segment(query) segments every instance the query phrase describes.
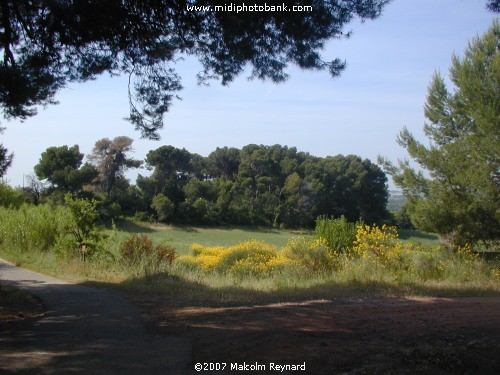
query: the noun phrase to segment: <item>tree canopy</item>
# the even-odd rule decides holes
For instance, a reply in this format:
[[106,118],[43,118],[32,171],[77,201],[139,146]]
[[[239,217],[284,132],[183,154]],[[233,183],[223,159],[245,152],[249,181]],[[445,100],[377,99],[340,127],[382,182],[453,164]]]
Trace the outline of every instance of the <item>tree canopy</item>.
[[487,3],[487,7],[490,11],[495,12],[500,12],[500,0],[488,0]]
[[79,151],[79,146],[75,145],[71,147],[66,146],[50,147],[42,154],[38,164],[34,168],[37,177],[43,180],[47,180],[51,184],[53,188],[69,192],[75,192],[81,189],[84,184],[89,184],[96,175],[96,171],[91,165],[87,163],[82,166],[82,163],[84,155]]
[[315,219],[321,215],[337,217],[343,216],[352,221],[362,219],[371,223],[380,222],[387,218],[386,206],[388,197],[387,178],[381,169],[369,161],[354,155],[319,158],[303,152],[298,152],[296,148],[278,145],[267,146],[251,144],[241,148],[218,148],[206,158],[172,146],[163,146],[148,153],[146,160],[147,166],[154,171],[147,177],[138,175],[137,185],[146,201],[151,202],[158,220],[202,224],[231,224],[300,227],[314,225]]
[[[12,153],[8,155],[8,150],[2,145],[4,144],[0,144],[0,178],[2,178],[11,164],[14,156]],[[0,134],[2,133],[4,129],[0,127]]]
[[98,191],[109,197],[119,186],[125,184],[128,188],[128,182],[123,175],[127,169],[141,167],[142,161],[130,158],[127,154],[133,151],[132,144],[134,139],[124,136],[119,136],[112,139],[104,138],[97,141],[91,153],[88,157],[89,161],[94,165],[97,171],[97,175],[94,181]]
[[500,144],[500,24],[495,20],[487,32],[471,41],[462,57],[453,55],[449,76],[453,89],[449,90],[443,77],[437,72],[430,82],[424,114],[428,121],[423,128],[429,142],[428,147],[420,142],[405,128],[400,134],[397,142],[406,148],[411,158],[422,168],[416,172],[409,161],[400,161],[398,167],[381,159],[388,173],[392,174],[395,183],[402,188],[408,199],[408,209],[412,222],[419,228],[440,234],[448,238],[453,245],[462,245],[467,242],[496,241],[500,238],[500,159],[498,151]]
[[[6,118],[25,119],[36,114],[38,105],[54,104],[57,92],[71,82],[87,81],[107,72],[113,75],[129,75],[130,121],[147,137],[158,138],[157,130],[163,126],[163,116],[182,87],[174,66],[183,56],[194,55],[203,65],[198,77],[201,83],[215,79],[226,85],[250,66],[252,78],[282,82],[287,78],[287,68],[290,63],[304,69],[327,70],[334,76],[338,75],[346,64],[340,60],[324,61],[320,53],[328,39],[344,37],[344,26],[354,18],[373,19],[378,17],[389,0],[310,0],[301,2],[300,6],[312,6],[310,11],[293,11],[296,0],[267,0],[265,5],[287,7],[286,11],[223,11],[215,6],[224,6],[223,2],[215,0],[143,1],[120,0],[98,1],[79,0],[73,1],[53,1],[5,0],[0,5],[0,50],[4,56],[0,68],[0,105]],[[234,1],[235,6],[243,1]]]
[[145,160],[146,166],[151,172],[148,176],[138,175],[135,186],[130,184],[124,173],[127,169],[140,167],[143,162],[131,158],[128,154],[132,151],[132,139],[122,136],[110,140],[106,138],[97,141],[88,159],[94,164],[87,163],[81,168],[83,157],[77,145],[73,146],[50,147],[43,153],[39,164],[34,167],[38,177],[49,181],[53,188],[43,192],[44,197],[52,197],[54,191],[66,191],[98,199],[103,216],[110,217],[121,215],[136,215],[139,220],[153,220],[177,224],[228,225],[253,225],[295,227],[313,227],[317,217],[322,216],[338,218],[342,216],[351,221],[363,220],[369,223],[381,223],[389,219],[386,207],[388,198],[387,179],[383,171],[375,164],[356,155],[316,157],[292,147],[277,145],[270,146],[250,144],[242,148],[218,148],[206,157],[169,145],[165,145],[149,152]]

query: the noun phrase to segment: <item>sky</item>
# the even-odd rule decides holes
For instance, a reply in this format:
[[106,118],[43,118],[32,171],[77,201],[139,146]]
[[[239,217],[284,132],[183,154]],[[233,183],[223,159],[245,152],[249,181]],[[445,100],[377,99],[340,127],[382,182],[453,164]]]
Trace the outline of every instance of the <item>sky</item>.
[[[41,155],[48,147],[78,144],[82,153],[89,154],[97,140],[124,135],[134,139],[132,157],[143,160],[149,151],[164,145],[170,145],[206,156],[218,147],[242,147],[251,143],[267,145],[279,144],[293,147],[319,157],[354,154],[375,161],[379,154],[393,161],[407,157],[406,151],[395,142],[401,128],[406,127],[421,140],[426,141],[422,130],[425,120],[423,111],[428,85],[436,70],[446,77],[454,53],[462,55],[470,39],[484,33],[497,15],[486,10],[486,0],[393,0],[378,19],[362,23],[357,20],[346,26],[344,31],[353,30],[351,39],[330,41],[322,53],[324,61],[339,58],[347,61],[347,67],[339,78],[331,78],[327,72],[304,71],[290,66],[290,80],[279,85],[254,80],[249,82],[244,74],[226,87],[215,81],[208,87],[197,85],[196,74],[202,69],[195,60],[187,59],[178,63],[176,69],[183,78],[182,101],[176,101],[165,117],[160,141],[141,139],[140,134],[125,118],[129,113],[127,90],[128,77],[109,77],[105,75],[92,82],[71,84],[57,95],[58,104],[40,110],[38,115],[23,122],[0,120],[0,126],[7,128],[0,137],[0,143],[16,156],[3,180],[13,186],[22,186],[24,176],[31,174]],[[138,173],[148,175],[148,171],[141,169],[127,174],[133,184]],[[390,189],[395,186],[389,181]]]

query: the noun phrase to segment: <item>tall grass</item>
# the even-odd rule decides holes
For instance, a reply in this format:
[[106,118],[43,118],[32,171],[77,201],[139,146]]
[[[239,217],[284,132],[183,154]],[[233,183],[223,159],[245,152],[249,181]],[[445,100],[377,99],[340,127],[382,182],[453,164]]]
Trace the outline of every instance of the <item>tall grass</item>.
[[32,206],[24,205],[17,210],[0,207],[0,245],[11,248],[21,252],[48,251],[54,248],[65,238],[68,231],[68,225],[71,221],[70,213],[64,207],[51,207],[47,205],[37,206]]

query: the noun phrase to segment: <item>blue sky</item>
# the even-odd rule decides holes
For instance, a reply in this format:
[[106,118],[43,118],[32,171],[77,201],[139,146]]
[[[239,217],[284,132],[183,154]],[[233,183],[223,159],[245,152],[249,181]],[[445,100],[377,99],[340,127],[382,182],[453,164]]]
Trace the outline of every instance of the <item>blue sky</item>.
[[[79,144],[81,153],[88,154],[98,139],[126,135],[134,139],[135,158],[144,159],[148,151],[167,144],[206,156],[217,147],[229,146],[240,148],[251,143],[270,145],[275,144],[293,146],[317,156],[356,154],[374,161],[379,154],[393,160],[406,157],[406,152],[395,143],[398,132],[405,126],[423,140],[423,107],[429,82],[436,69],[446,76],[453,53],[462,54],[469,40],[487,30],[496,15],[486,10],[484,0],[393,0],[378,20],[361,23],[357,20],[345,28],[354,30],[349,40],[336,40],[329,43],[323,54],[325,61],[338,57],[347,61],[347,68],[339,78],[333,79],[325,72],[302,71],[293,67],[289,70],[291,77],[286,83],[279,85],[248,80],[243,75],[226,88],[214,81],[209,88],[197,86],[196,75],[200,68],[196,61],[188,59],[177,64],[176,68],[183,78],[182,101],[176,101],[166,117],[160,141],[143,140],[130,123],[123,120],[128,114],[127,79],[103,77],[83,84],[72,84],[57,95],[60,104],[41,109],[38,115],[24,122],[2,120],[0,125],[7,128],[0,139],[4,146],[15,153],[15,159],[4,179],[14,186],[23,184],[23,175],[33,173],[33,166],[38,163],[41,154],[47,147]],[[127,174],[134,184],[137,173],[149,174],[144,170]]]

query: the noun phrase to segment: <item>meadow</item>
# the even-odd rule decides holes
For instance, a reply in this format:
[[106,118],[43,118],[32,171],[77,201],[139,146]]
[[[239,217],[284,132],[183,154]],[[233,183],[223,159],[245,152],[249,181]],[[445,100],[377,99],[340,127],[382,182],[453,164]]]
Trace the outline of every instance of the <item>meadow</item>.
[[108,227],[89,232],[89,245],[84,255],[75,242],[74,218],[67,209],[44,206],[34,207],[27,206],[17,210],[0,208],[0,256],[22,266],[77,282],[98,284],[140,293],[150,293],[175,299],[182,303],[197,301],[223,300],[231,303],[298,300],[344,296],[445,296],[500,295],[500,273],[498,260],[484,260],[468,247],[452,251],[441,245],[436,235],[406,230],[399,233],[392,227],[361,226],[341,220],[324,220],[323,233],[318,225],[316,230],[292,231],[258,228],[199,227],[178,227],[128,221],[121,221]]
[[[166,242],[172,245],[180,256],[188,253],[191,245],[198,243],[207,246],[231,246],[245,241],[252,240],[264,241],[279,248],[285,246],[288,241],[301,235],[307,235],[311,233],[311,230],[280,230],[254,227],[206,227],[174,226],[136,222],[132,221],[123,220],[116,223],[116,227],[123,238],[131,234],[145,234],[151,238],[155,243]],[[113,233],[109,229],[108,234]]]

